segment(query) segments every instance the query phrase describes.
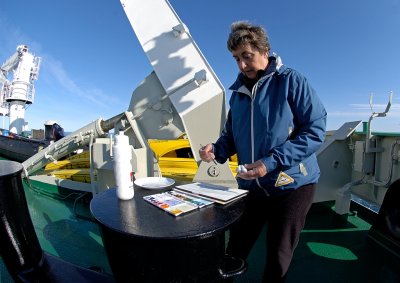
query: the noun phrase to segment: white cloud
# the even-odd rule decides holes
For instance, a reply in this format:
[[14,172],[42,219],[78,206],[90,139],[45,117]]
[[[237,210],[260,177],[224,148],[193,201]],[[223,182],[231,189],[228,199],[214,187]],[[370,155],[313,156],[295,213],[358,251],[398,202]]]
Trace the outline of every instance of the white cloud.
[[50,77],[50,80],[54,79],[60,86],[62,88],[72,95],[76,95],[92,102],[99,106],[106,108],[110,108],[109,101],[115,98],[106,96],[100,89],[84,89],[79,86],[68,74],[63,67],[61,62],[52,58],[52,57],[48,55],[44,57],[45,62],[44,63]]
[[[341,108],[340,110],[334,109],[331,111],[327,110],[328,112],[328,129],[336,129],[340,127],[343,123],[350,121],[354,121],[359,120],[364,121],[368,121],[372,114],[372,111],[376,112],[381,112],[385,111],[387,104],[373,104],[373,111],[369,104],[351,104]],[[374,117],[372,123],[373,130],[377,131],[392,132],[399,132],[400,128],[399,118],[400,116],[400,104],[392,104],[390,109],[386,116],[387,117]]]

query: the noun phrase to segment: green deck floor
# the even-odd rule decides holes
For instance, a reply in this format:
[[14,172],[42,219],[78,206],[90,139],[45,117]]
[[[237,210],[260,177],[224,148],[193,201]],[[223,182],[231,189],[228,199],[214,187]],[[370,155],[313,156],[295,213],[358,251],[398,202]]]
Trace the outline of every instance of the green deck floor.
[[[331,203],[313,204],[309,214],[291,265],[287,277],[287,282],[299,283],[304,282],[338,282],[369,282],[373,283],[400,282],[400,258],[383,248],[368,237],[368,233],[371,226],[366,220],[371,217],[364,217],[355,210],[346,217],[337,215],[334,211]],[[263,232],[252,251],[248,260],[249,268],[247,272],[237,278],[235,282],[242,283],[247,282],[251,283],[260,282],[265,261],[265,235],[267,226]]]
[[[74,200],[81,195],[62,192],[61,193],[54,191],[54,187],[48,188],[41,186],[41,190],[33,184],[34,190],[28,188],[24,182],[25,191],[32,220],[40,243],[43,250],[52,255],[60,257],[67,261],[83,267],[99,269],[107,273],[111,273],[110,269],[100,234],[99,227],[92,221],[87,221],[86,217],[90,217],[90,213],[88,209],[88,200],[80,199],[75,203]],[[0,263],[0,283],[5,283],[12,282],[1,260]]]
[[[339,216],[333,212],[332,203],[313,204],[287,277],[287,282],[388,282],[400,282],[400,259],[371,240],[368,236],[368,232],[371,226],[359,213],[355,212],[345,217]],[[110,270],[100,235],[98,226],[94,223],[76,215],[89,217],[88,210],[83,208],[81,201],[74,207],[73,199],[78,196],[64,194],[70,201],[48,197],[37,191],[25,189],[30,211],[38,237],[43,249],[49,253],[81,266],[99,268],[110,274]],[[260,282],[264,264],[265,238],[266,226],[248,260],[249,267],[247,272],[240,276],[236,277],[235,282],[242,283],[246,282],[253,283]],[[12,282],[2,262],[0,260],[0,283]]]

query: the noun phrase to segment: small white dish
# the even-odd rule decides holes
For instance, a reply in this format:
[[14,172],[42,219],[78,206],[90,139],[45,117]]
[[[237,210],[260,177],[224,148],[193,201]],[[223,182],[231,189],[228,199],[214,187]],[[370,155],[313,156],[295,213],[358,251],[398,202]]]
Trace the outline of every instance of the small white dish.
[[147,177],[143,178],[135,179],[134,184],[142,188],[154,190],[161,189],[165,188],[174,184],[175,182],[174,180],[170,178],[160,177]]

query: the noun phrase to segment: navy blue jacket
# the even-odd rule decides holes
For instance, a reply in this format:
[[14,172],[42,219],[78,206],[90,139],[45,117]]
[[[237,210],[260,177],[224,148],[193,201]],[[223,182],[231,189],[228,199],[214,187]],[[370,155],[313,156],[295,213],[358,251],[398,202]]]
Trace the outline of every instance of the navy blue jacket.
[[320,173],[315,153],[324,141],[327,113],[320,100],[306,78],[298,72],[283,65],[278,56],[270,56],[267,70],[250,91],[244,84],[243,75],[239,74],[238,78],[230,88],[233,92],[229,102],[230,108],[223,132],[214,145],[215,156],[218,162],[223,163],[231,156],[237,152],[238,164],[249,164],[261,159],[269,172],[263,177],[251,181],[238,178],[239,187],[243,189],[256,190],[264,189],[269,194],[281,194],[286,191],[296,189],[302,185],[318,182]]

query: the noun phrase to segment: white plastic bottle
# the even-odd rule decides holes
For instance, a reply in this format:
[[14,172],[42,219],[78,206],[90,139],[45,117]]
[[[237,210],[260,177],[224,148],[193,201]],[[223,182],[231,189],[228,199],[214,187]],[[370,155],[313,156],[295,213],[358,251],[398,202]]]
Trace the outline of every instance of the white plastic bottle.
[[134,195],[133,182],[133,175],[131,161],[131,149],[129,144],[129,140],[128,136],[124,135],[124,131],[120,131],[118,135],[115,135],[114,143],[113,147],[114,163],[114,173],[116,184],[116,193],[118,198],[122,200],[127,200],[132,199]]

